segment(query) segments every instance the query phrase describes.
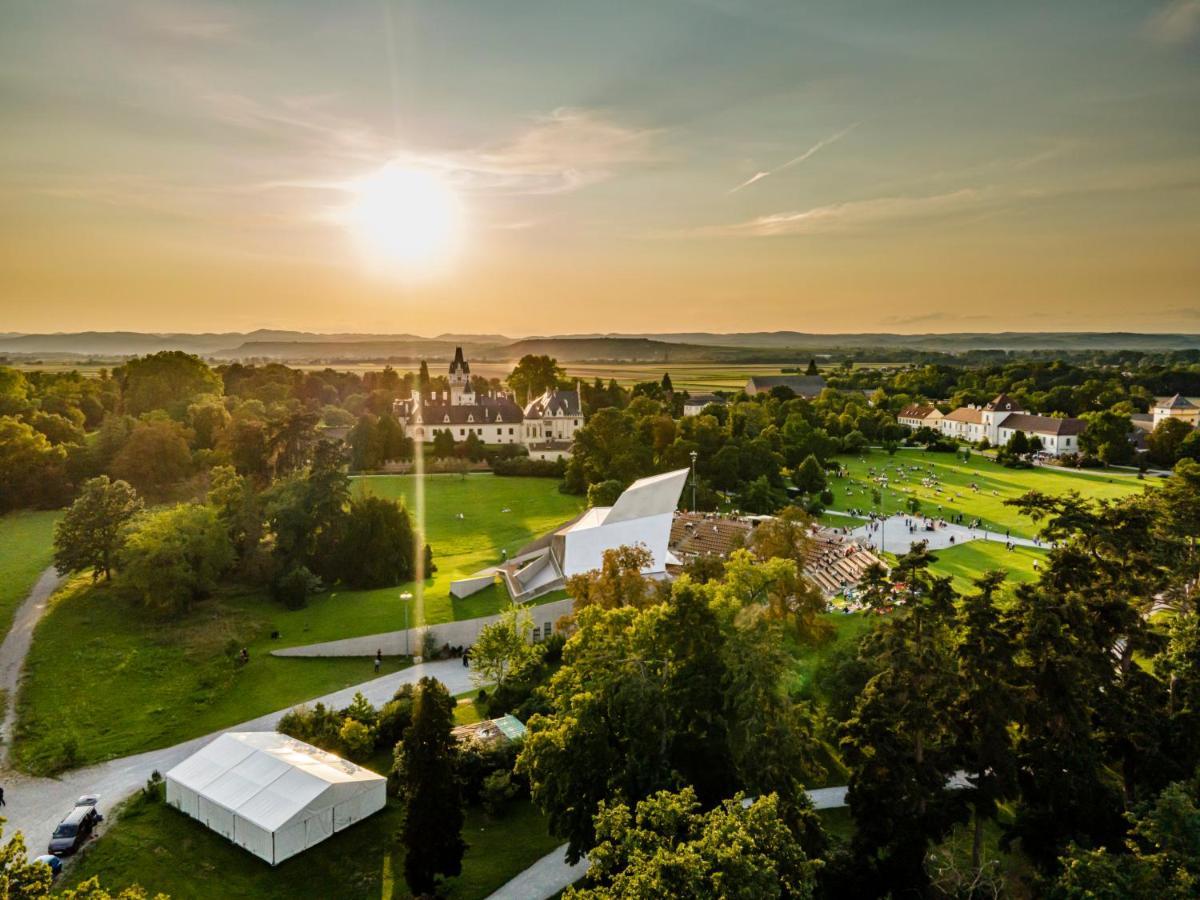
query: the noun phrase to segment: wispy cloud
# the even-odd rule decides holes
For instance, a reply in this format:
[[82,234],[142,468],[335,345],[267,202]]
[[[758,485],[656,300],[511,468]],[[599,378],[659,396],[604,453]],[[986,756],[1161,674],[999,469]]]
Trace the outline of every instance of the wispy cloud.
[[859,123],[854,123],[846,128],[815,143],[801,154],[770,170],[760,171],[728,191],[729,195],[735,193],[765,178],[783,171],[806,161],[822,149],[836,142],[856,128]]
[[653,144],[657,131],[630,127],[607,117],[599,111],[575,108],[559,108],[546,115],[536,117],[528,127],[505,141],[466,152],[448,153],[425,159],[425,163],[445,171],[461,186],[468,189],[520,194],[548,194],[569,192],[610,178],[621,168],[658,159],[660,155]]
[[990,196],[988,189],[964,188],[953,192],[921,197],[887,197],[821,206],[799,211],[788,211],[769,214],[738,223],[694,229],[689,233],[698,236],[761,237],[818,233],[851,230],[901,220],[937,217],[960,212],[978,205]]
[[151,35],[173,40],[208,42],[227,41],[238,37],[246,22],[245,12],[228,7],[191,0],[154,0],[154,2],[141,2],[132,4],[125,9],[137,31],[144,35]]
[[1200,34],[1200,0],[1170,0],[1160,8],[1146,21],[1146,33],[1154,41],[1165,44],[1177,45],[1189,43]]

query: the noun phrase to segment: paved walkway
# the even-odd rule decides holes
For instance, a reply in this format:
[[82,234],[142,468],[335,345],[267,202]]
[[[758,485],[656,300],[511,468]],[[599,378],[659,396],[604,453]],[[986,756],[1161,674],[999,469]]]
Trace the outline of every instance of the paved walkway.
[[1014,536],[1006,538],[1003,532],[952,524],[940,525],[932,531],[925,530],[920,519],[911,520],[919,524],[912,533],[906,523],[912,518],[902,515],[894,515],[885,520],[879,520],[874,528],[870,523],[861,525],[850,532],[850,537],[884,551],[900,555],[906,554],[914,543],[927,542],[930,550],[940,550],[977,540],[985,540],[1002,543],[1011,543],[1017,546],[1048,549],[1046,543]]
[[12,627],[0,645],[0,689],[7,694],[7,702],[3,719],[0,723],[0,741],[4,744],[0,750],[0,766],[6,764],[17,707],[17,694],[24,662],[31,644],[34,628],[46,610],[50,598],[63,579],[52,565],[42,572],[27,598],[15,612]]

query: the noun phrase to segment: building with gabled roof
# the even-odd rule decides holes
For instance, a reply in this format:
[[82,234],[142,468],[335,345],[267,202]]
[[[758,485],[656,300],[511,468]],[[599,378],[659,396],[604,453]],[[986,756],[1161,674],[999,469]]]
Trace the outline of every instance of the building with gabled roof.
[[1017,431],[1040,444],[1042,452],[1055,456],[1079,451],[1078,439],[1087,425],[1082,419],[1037,415],[1027,412],[1020,403],[1002,392],[986,404],[980,406],[970,405],[956,409],[942,417],[937,426],[942,433],[953,438],[974,442],[986,440],[993,446],[1004,446]]
[[823,376],[795,375],[765,376],[756,375],[750,377],[744,390],[749,397],[762,393],[769,393],[773,388],[782,387],[790,389],[796,396],[814,400],[827,386]]
[[909,404],[896,415],[898,423],[913,429],[924,427],[936,428],[943,415],[933,404]]
[[421,443],[432,443],[438,431],[449,431],[456,442],[465,440],[473,434],[486,444],[523,444],[535,458],[552,459],[569,454],[575,433],[584,423],[579,391],[553,388],[532,400],[522,409],[510,393],[499,391],[478,392],[472,383],[469,364],[459,346],[449,367],[449,389],[414,393],[411,397],[395,400],[392,411],[408,436]]
[[1177,393],[1171,397],[1157,399],[1151,411],[1153,427],[1157,427],[1161,422],[1169,418],[1180,420],[1194,428],[1200,425],[1200,407],[1187,398]]

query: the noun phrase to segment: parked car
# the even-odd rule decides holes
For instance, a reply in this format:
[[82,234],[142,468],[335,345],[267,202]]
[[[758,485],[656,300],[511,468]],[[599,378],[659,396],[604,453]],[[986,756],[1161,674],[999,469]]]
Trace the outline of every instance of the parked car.
[[102,819],[94,804],[82,803],[75,806],[55,829],[49,844],[49,853],[60,857],[76,852],[91,834]]
[[63,864],[60,858],[52,854],[48,854],[37,857],[35,862],[43,863],[49,867],[53,877],[57,877],[62,870]]

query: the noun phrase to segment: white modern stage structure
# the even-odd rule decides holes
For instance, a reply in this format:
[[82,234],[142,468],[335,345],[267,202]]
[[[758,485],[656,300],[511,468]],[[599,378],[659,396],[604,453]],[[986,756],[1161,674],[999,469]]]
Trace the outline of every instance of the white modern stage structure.
[[385,807],[386,801],[386,778],[306,743],[272,731],[223,734],[166,773],[166,802],[274,866]]
[[561,587],[568,577],[601,568],[604,551],[622,546],[640,545],[649,551],[651,559],[643,572],[652,575],[665,572],[668,563],[677,563],[668,548],[673,517],[690,470],[682,469],[637,480],[623,492],[612,507],[593,507],[576,519],[523,549],[500,570],[514,599],[525,600]]

